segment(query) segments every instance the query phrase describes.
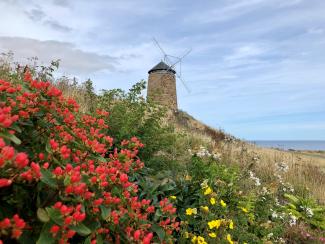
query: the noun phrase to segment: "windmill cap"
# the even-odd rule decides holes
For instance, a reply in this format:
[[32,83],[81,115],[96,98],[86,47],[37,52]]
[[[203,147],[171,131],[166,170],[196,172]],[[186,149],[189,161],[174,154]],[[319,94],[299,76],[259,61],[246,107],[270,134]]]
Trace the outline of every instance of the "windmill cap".
[[171,72],[175,74],[176,72],[175,70],[170,67],[170,66],[165,63],[165,62],[162,61],[159,63],[147,72],[149,73],[149,74],[156,71],[163,70]]

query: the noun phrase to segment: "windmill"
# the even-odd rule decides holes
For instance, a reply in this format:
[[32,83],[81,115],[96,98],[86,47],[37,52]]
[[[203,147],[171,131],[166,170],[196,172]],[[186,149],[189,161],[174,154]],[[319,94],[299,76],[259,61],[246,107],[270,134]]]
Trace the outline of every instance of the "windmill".
[[[154,37],[153,40],[156,45],[162,53],[164,62],[169,66],[169,70],[175,70],[175,66],[176,68],[178,65],[178,70],[175,74],[179,80],[180,80],[187,91],[188,92],[190,93],[191,91],[182,77],[182,61],[192,50],[191,48],[185,52],[182,56],[179,57],[167,54],[156,39]],[[171,59],[171,58],[175,60],[177,61],[175,62],[174,63]]]

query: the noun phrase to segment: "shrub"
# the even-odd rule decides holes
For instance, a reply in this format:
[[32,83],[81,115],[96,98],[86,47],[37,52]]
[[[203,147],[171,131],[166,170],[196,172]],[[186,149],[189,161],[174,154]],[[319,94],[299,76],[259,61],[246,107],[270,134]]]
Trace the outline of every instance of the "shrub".
[[153,241],[170,241],[172,232],[179,227],[175,217],[176,208],[165,198],[155,203],[139,196],[137,183],[132,180],[132,175],[143,168],[144,164],[138,156],[140,148],[144,147],[137,137],[126,138],[120,143],[106,134],[108,127],[107,121],[108,115],[106,111],[97,109],[92,115],[80,113],[78,104],[73,100],[62,96],[62,92],[48,82],[33,79],[28,70],[20,80],[20,73],[13,73],[9,78],[10,82],[0,79],[0,185],[1,189],[0,216],[0,238],[6,242],[16,239],[23,243],[83,242],[87,243],[118,242],[134,242],[149,243]]

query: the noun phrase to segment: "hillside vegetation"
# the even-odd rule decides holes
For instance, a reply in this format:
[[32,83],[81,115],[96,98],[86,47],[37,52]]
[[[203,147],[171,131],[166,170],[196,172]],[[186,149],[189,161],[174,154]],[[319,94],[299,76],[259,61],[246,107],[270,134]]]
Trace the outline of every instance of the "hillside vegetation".
[[[49,67],[33,65],[25,66],[15,65],[6,57],[1,60],[0,72],[0,243],[207,243],[324,243],[325,217],[325,207],[320,203],[323,171],[314,168],[309,174],[293,175],[297,170],[291,162],[284,157],[268,158],[265,153],[226,134],[204,125],[183,112],[174,114],[151,102],[147,102],[141,95],[145,85],[144,81],[137,83],[127,92],[118,89],[102,91],[96,94],[90,80],[79,84],[65,77],[54,80],[52,73],[58,68],[59,62],[53,62]],[[310,188],[318,186],[319,192]]]

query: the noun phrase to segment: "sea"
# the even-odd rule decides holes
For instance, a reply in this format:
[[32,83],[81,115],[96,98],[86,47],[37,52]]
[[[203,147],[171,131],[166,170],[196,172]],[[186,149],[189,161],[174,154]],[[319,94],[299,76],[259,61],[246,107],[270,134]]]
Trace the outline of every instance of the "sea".
[[249,141],[252,143],[262,147],[273,148],[275,148],[285,150],[301,150],[320,151],[325,151],[325,140],[287,140],[289,141],[283,140],[279,141],[275,140],[258,140],[254,141]]

